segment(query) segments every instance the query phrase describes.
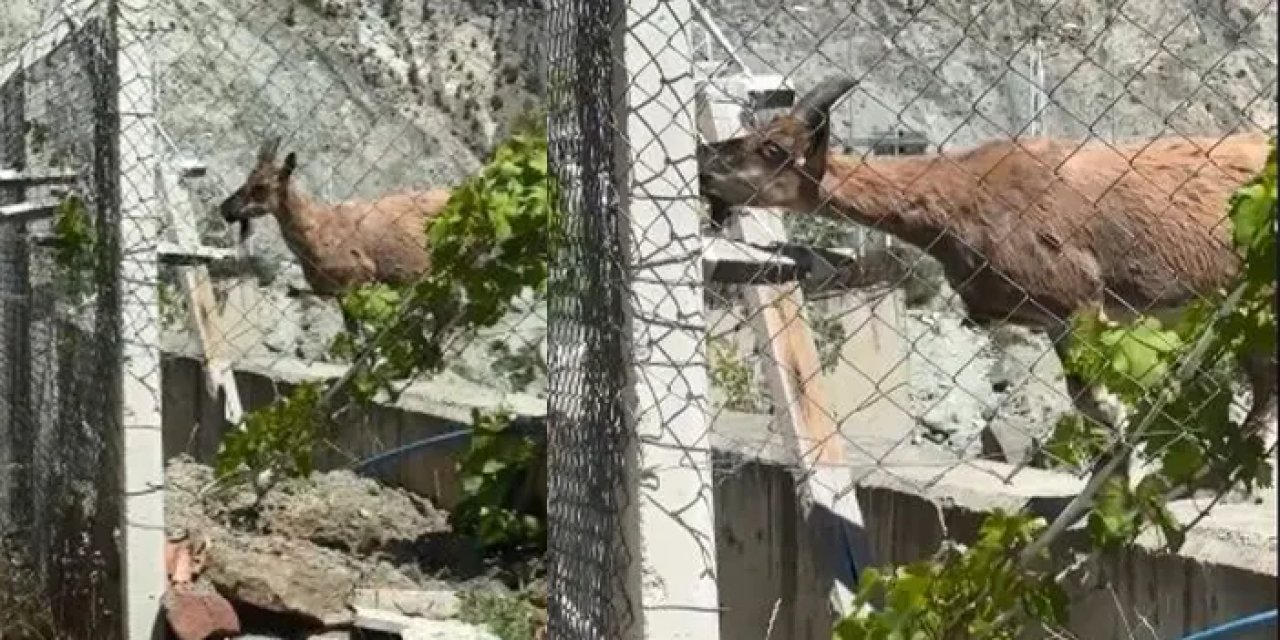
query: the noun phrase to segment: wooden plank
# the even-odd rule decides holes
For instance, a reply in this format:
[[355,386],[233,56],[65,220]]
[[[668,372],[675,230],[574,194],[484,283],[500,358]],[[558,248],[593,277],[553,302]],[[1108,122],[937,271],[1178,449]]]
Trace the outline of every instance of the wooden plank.
[[[203,245],[194,247],[184,246],[173,242],[161,241],[157,248],[161,262],[171,266],[198,266],[216,262],[221,263],[236,263],[243,261],[243,255],[234,249],[207,246]],[[58,237],[48,233],[33,233],[28,237],[34,245],[45,247],[53,247],[59,243]]]
[[704,236],[704,250],[703,254],[704,276],[708,281],[733,284],[772,284],[801,281],[820,290],[827,288],[823,281],[837,278],[847,271],[858,269],[859,255],[857,250],[850,248],[813,247],[785,242],[750,243],[734,239],[716,236]]
[[67,185],[75,183],[78,179],[78,173],[69,169],[50,169],[38,171],[17,171],[9,169],[0,169],[0,188],[22,188],[53,185]]
[[[804,297],[797,286],[786,284],[764,284],[744,287],[748,317],[753,323],[758,339],[767,345],[771,361],[768,371],[775,404],[779,405],[802,447],[809,447],[803,454],[803,461],[808,467],[821,462],[838,463],[844,458],[835,422],[828,409],[829,403],[824,389],[817,349],[804,312]],[[744,242],[768,243],[785,237],[786,233],[779,215],[760,209],[745,209],[729,223],[728,232]]]
[[161,260],[165,263],[177,266],[193,266],[204,265],[210,262],[233,262],[240,259],[240,254],[236,250],[224,248],[199,245],[192,246],[169,242],[161,242],[158,249],[160,253]]
[[58,204],[57,200],[38,200],[5,205],[0,205],[0,223],[21,224],[52,218],[55,214]]
[[[848,611],[860,567],[868,566],[871,560],[862,516],[856,497],[851,471],[846,464],[844,444],[825,389],[819,355],[804,313],[804,297],[797,285],[760,284],[743,286],[747,316],[768,360],[764,369],[776,410],[774,415],[778,431],[791,441],[802,475],[798,490],[818,558],[814,564],[828,572],[831,581],[830,604],[841,616]],[[730,220],[726,230],[731,238],[756,246],[787,245],[787,235],[780,215],[767,210],[741,208]],[[742,120],[737,102],[712,100],[704,94],[699,102],[704,111],[698,119],[703,138],[712,141],[733,137]]]
[[200,161],[187,159],[173,161],[174,168],[180,178],[184,179],[188,179],[204,177],[207,173],[207,166]]
[[705,237],[702,257],[705,280],[723,283],[745,284],[750,283],[771,283],[795,281],[802,276],[802,267],[793,260],[776,252],[771,252],[742,242],[720,237]]
[[[222,391],[224,404],[224,416],[230,424],[238,424],[243,416],[243,407],[227,352],[228,344],[221,326],[217,302],[207,266],[202,263],[179,267],[182,284],[202,348],[205,361],[207,387],[210,397],[217,398]],[[174,171],[164,168],[160,169],[164,200],[177,243],[162,243],[162,248],[170,249],[169,257],[194,257],[192,253],[204,251],[214,254],[220,250],[201,246],[191,215],[192,206]]]
[[[764,369],[775,407],[778,431],[792,438],[803,476],[802,495],[811,533],[818,540],[814,547],[825,557],[815,565],[831,571],[831,605],[843,614],[851,601],[859,569],[871,560],[862,515],[855,496],[852,475],[847,465],[843,439],[826,390],[819,355],[804,309],[804,297],[798,285],[746,285],[743,290],[748,316],[768,361]],[[728,232],[747,242],[786,238],[779,215],[761,210],[745,210],[731,220]]]

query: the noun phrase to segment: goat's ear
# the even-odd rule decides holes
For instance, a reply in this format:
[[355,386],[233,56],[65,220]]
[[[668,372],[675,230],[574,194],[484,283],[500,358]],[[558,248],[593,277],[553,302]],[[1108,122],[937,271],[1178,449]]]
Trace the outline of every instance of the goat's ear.
[[280,173],[280,179],[286,179],[290,178],[296,169],[297,162],[296,153],[294,152],[289,152],[285,158]]
[[274,161],[280,145],[280,136],[273,136],[265,141],[259,149],[257,158],[259,163],[264,164]]

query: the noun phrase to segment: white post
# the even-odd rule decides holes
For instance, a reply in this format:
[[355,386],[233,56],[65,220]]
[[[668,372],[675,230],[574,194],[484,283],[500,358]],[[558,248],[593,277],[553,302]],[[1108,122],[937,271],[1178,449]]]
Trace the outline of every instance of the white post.
[[166,587],[164,556],[164,471],[162,437],[158,300],[158,247],[161,236],[160,212],[156,189],[158,150],[150,44],[150,0],[115,0],[114,20],[117,40],[118,106],[119,120],[118,155],[120,209],[122,373],[121,378],[124,484],[122,523],[122,568],[126,639],[147,640],[160,637],[164,629],[159,620],[160,601]]
[[693,67],[688,32],[693,17],[688,0],[614,0],[612,10],[625,13],[613,42],[623,50],[615,55],[617,178],[625,221],[622,226],[630,270],[626,317],[633,356],[629,373],[629,417],[637,435],[633,455],[628,456],[624,542],[634,560],[627,574],[631,626],[620,635],[625,639],[713,640],[719,637],[719,621],[710,446],[708,428],[708,381],[702,345],[706,332],[702,293],[702,244],[698,208]]

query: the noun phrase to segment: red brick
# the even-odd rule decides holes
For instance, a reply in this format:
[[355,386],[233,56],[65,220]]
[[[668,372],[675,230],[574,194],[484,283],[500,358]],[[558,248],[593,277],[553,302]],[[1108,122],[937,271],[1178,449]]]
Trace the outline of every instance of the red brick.
[[167,619],[178,640],[204,640],[214,637],[220,637],[239,634],[240,626],[238,618],[230,603],[213,589],[203,589],[196,587],[170,588],[164,599]]

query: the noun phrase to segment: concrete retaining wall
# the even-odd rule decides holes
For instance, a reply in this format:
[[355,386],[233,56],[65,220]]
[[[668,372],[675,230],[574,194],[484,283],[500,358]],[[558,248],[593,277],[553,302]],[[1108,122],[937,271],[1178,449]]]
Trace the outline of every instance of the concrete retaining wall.
[[[545,401],[526,395],[497,396],[490,390],[481,390],[456,381],[415,383],[407,388],[396,403],[384,403],[370,410],[351,410],[340,418],[344,423],[332,445],[318,452],[316,462],[321,470],[349,466],[369,456],[470,425],[472,409],[491,410],[502,402],[517,415],[540,417],[545,415]],[[222,401],[207,394],[200,360],[171,354],[163,363],[163,404],[165,459],[185,452],[201,463],[212,463],[222,436],[232,427],[222,417]],[[465,437],[409,454],[380,469],[378,478],[431,498],[438,505],[448,510],[456,503],[459,488],[454,469],[454,455],[469,442]],[[313,364],[285,358],[268,361],[245,360],[236,367],[236,380],[246,412],[266,405],[302,381],[337,379],[343,372],[341,365]]]
[[[1080,638],[1091,640],[1172,640],[1213,625],[1274,608],[1277,602],[1276,505],[1221,505],[1193,531],[1179,555],[1156,551],[1152,540],[1086,568],[1090,582],[1073,586],[1070,629]],[[716,495],[721,598],[725,609],[721,628],[723,638],[760,637],[775,604],[779,603],[771,640],[829,640],[831,619],[823,607],[826,592],[816,578],[791,474],[785,465],[767,460],[718,460],[717,468],[737,468],[718,479]],[[1070,495],[1079,484],[1046,472],[1024,471],[1023,481],[1013,486],[1001,486],[993,473],[1008,472],[1008,465],[984,464],[979,467],[962,467],[940,477],[938,466],[893,467],[893,475],[873,472],[861,478],[858,494],[878,564],[901,564],[928,556],[948,534],[961,541],[971,540],[983,516],[994,508],[1015,509],[1033,495],[1048,498]],[[1078,529],[1065,535],[1057,552],[1082,539],[1083,532]],[[1187,519],[1192,515],[1191,504],[1174,505],[1174,512]],[[1238,638],[1274,638],[1273,628]]]
[[[723,638],[769,638],[773,640],[829,640],[832,621],[826,609],[826,587],[819,581],[800,508],[786,452],[758,438],[767,432],[767,417],[723,413],[713,427],[717,475],[714,494]],[[1221,505],[1192,532],[1180,555],[1157,552],[1150,541],[1089,569],[1109,580],[1109,586],[1085,585],[1074,594],[1071,627],[1081,639],[1170,640],[1214,624],[1277,606],[1276,509],[1273,493],[1267,505]],[[904,563],[930,555],[947,534],[962,541],[971,539],[983,515],[996,508],[1018,509],[1031,498],[1054,499],[1072,495],[1081,484],[1073,478],[1032,469],[1024,470],[1012,485],[1000,481],[1011,469],[999,463],[973,462],[958,467],[930,457],[892,437],[855,439],[849,449],[864,456],[849,466],[849,481],[860,483],[858,494],[878,563]],[[452,430],[466,423],[483,396],[421,384],[412,386],[397,403],[353,414],[332,451],[318,461],[322,469],[350,464],[354,459]],[[198,360],[169,356],[164,367],[164,408],[166,456],[186,452],[203,462],[211,461],[226,425],[218,402],[207,396]],[[423,494],[449,509],[458,497],[452,454],[467,443],[461,439],[445,447],[407,456],[385,470],[384,479]],[[247,410],[263,405],[301,380],[337,377],[340,367],[284,361],[241,364],[236,375]],[[502,400],[524,415],[546,415],[543,400],[517,395]],[[1174,512],[1190,518],[1191,505],[1174,505]],[[1270,630],[1249,637],[1273,637]]]

